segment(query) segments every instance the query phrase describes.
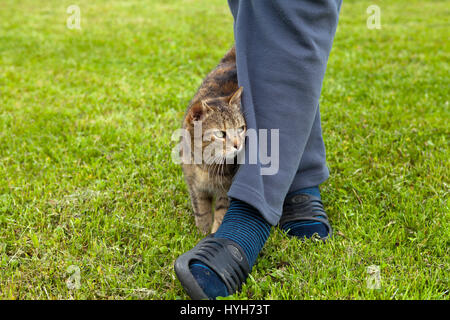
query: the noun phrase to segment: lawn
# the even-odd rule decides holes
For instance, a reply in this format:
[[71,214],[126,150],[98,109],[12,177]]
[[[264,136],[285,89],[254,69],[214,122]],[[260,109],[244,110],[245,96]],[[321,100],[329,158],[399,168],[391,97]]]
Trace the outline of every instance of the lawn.
[[[173,262],[178,256],[193,247],[202,237],[196,229],[180,167],[171,162],[172,132],[179,127],[185,108],[205,75],[233,43],[232,19],[225,0],[63,1],[2,0],[0,14],[0,299],[188,299],[174,275]],[[449,299],[449,166],[449,51],[448,33],[450,8],[448,1],[387,1],[345,0],[339,26],[330,58],[321,96],[322,123],[331,178],[322,185],[322,196],[335,231],[335,237],[326,244],[290,239],[274,228],[242,292],[230,297],[236,299]],[[374,3],[381,8],[381,29],[367,29],[367,7]],[[80,7],[80,30],[67,28],[67,9],[72,3]],[[379,268],[379,284],[372,286],[371,267]]]

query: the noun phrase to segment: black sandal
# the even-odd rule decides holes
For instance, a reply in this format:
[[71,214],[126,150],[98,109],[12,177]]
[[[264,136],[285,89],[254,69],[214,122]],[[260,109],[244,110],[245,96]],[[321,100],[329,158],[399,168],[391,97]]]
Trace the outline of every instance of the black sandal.
[[282,228],[287,222],[298,221],[314,221],[323,223],[327,227],[328,231],[328,235],[326,237],[322,237],[321,240],[326,240],[332,236],[332,228],[329,222],[328,217],[324,209],[323,204],[320,198],[318,197],[307,194],[298,194],[290,197],[286,199],[283,206],[283,210],[281,218],[278,225]]
[[243,249],[235,242],[228,239],[220,238],[214,238],[212,234],[199,242],[194,248],[177,258],[174,265],[175,272],[183,287],[191,298],[195,300],[205,299],[209,299],[198,284],[190,270],[190,263],[194,260],[198,260],[215,272],[224,283],[230,295],[241,289],[241,286],[245,281],[250,271],[250,268]]

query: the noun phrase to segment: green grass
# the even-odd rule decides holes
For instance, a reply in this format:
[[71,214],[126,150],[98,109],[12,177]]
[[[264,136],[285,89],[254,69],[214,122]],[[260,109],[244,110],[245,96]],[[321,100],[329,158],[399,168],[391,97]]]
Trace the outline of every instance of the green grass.
[[[0,15],[0,299],[187,299],[173,272],[173,263],[177,256],[192,248],[202,237],[196,229],[180,167],[171,162],[172,132],[179,126],[186,106],[204,76],[216,63],[233,42],[232,21],[226,2],[221,0],[147,1],[76,1],[81,9],[81,30],[71,30],[66,27],[68,1],[3,0]],[[329,62],[321,100],[323,128],[331,177],[322,187],[322,195],[337,236],[325,244],[293,240],[274,229],[241,293],[231,296],[238,299],[449,299],[449,123],[449,7],[447,1],[346,1],[342,8],[340,23]],[[380,5],[382,30],[368,30],[366,8],[372,4]],[[371,289],[366,286],[367,266],[380,266],[381,289]],[[80,289],[69,289],[65,281],[72,275],[66,271],[72,265],[80,267]]]

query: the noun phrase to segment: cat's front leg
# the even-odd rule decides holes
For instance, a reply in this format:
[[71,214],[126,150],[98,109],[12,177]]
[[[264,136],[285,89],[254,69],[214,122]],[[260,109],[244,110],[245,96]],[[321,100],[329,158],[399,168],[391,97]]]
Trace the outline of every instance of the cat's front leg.
[[219,195],[216,198],[215,205],[214,220],[212,228],[212,233],[215,233],[221,224],[223,220],[223,218],[229,206],[229,200],[226,193]]
[[203,234],[207,234],[211,231],[212,219],[212,196],[204,192],[192,190],[191,195],[191,200],[195,217],[195,221],[196,225]]

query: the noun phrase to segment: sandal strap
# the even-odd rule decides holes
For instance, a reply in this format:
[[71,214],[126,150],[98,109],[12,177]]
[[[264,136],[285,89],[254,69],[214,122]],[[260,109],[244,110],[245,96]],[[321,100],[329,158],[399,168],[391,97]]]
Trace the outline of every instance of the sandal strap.
[[193,299],[206,299],[208,298],[200,287],[190,271],[190,263],[194,260],[198,260],[215,272],[223,282],[227,288],[229,295],[241,289],[242,284],[244,283],[250,271],[250,267],[244,252],[242,248],[235,242],[231,240],[223,238],[214,238],[212,234],[199,242],[194,248],[180,256],[175,263],[175,271],[181,283],[189,295]]
[[283,212],[279,224],[281,227],[289,222],[296,221],[315,221],[323,223],[327,227],[329,232],[329,236],[331,236],[332,230],[331,226],[329,222],[328,217],[324,209],[323,204],[320,198],[312,195],[306,194],[297,194],[299,195],[294,195],[286,199],[283,206]]

